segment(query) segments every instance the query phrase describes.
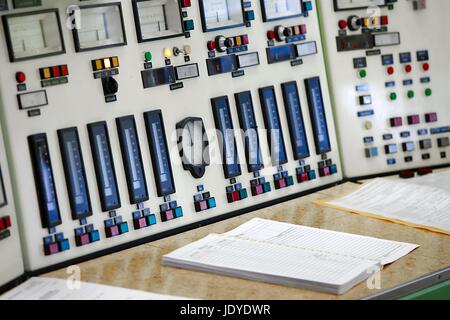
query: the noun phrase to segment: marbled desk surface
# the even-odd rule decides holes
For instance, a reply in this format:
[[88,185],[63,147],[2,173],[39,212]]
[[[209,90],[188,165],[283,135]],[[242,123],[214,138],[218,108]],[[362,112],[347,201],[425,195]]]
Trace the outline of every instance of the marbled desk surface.
[[[450,237],[378,220],[368,218],[314,205],[312,201],[353,191],[359,186],[350,182],[339,186],[288,202],[210,225],[168,238],[96,259],[80,264],[82,281],[147,291],[164,294],[189,297],[199,299],[360,299],[377,293],[377,290],[369,290],[365,281],[344,295],[339,296],[222,276],[166,267],[162,266],[162,256],[176,249],[206,236],[211,233],[223,233],[231,230],[255,217],[363,235],[391,240],[420,244],[420,248],[384,269],[381,274],[382,291],[450,266]],[[44,275],[56,278],[68,278],[64,269]]]

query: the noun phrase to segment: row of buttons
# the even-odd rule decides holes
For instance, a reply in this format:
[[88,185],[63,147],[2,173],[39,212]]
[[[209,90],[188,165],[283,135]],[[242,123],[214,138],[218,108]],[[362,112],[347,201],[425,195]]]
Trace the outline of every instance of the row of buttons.
[[255,179],[251,181],[250,180],[252,196],[259,196],[259,195],[271,192],[271,187],[270,182],[266,182],[266,180],[263,176],[263,178]]
[[170,221],[176,219],[183,217],[183,212],[182,207],[175,207],[177,208],[170,209],[163,211],[162,210],[160,214],[161,216],[161,220],[164,222]]
[[65,238],[63,233],[60,233],[53,236],[49,236],[44,238],[44,252],[46,256],[57,254],[57,253],[65,251],[70,250],[70,245],[69,240]]
[[[111,219],[105,220],[104,225],[105,223],[105,229],[106,237],[109,238],[115,237],[129,232],[129,227],[127,222],[124,222],[122,217],[120,216],[116,216]],[[114,215],[114,212],[109,214]]]
[[248,35],[243,35],[225,38],[227,37],[220,35],[215,38],[215,40],[208,41],[207,46],[208,50],[211,51],[216,50],[219,52],[224,52],[229,48],[237,47],[249,44],[249,40]]
[[109,69],[114,68],[118,68],[120,65],[119,60],[117,56],[113,56],[115,57],[101,58],[103,59],[92,60],[92,66],[94,71],[100,71]]
[[338,27],[342,30],[349,28],[352,31],[356,31],[360,29],[361,27],[366,28],[368,28],[374,26],[385,26],[389,24],[389,20],[388,16],[379,16],[365,17],[361,18],[357,16],[353,15],[346,20],[343,19],[338,22]]
[[243,188],[241,184],[239,183],[232,186],[228,186],[226,189],[228,203],[232,203],[240,201],[245,199],[248,198],[248,193],[247,189]]
[[68,65],[59,65],[61,66],[57,66],[42,68],[39,69],[41,80],[45,80],[50,79],[67,76],[69,75]]
[[[399,127],[403,126],[403,118],[401,117],[394,117],[389,120],[391,128],[392,127]],[[411,116],[407,116],[407,121],[409,125],[413,125],[420,124],[420,115],[409,115]],[[425,122],[428,123],[433,123],[438,121],[438,117],[437,113],[427,113],[429,114],[425,114]]]
[[279,173],[274,175],[274,185],[276,190],[277,190],[289,187],[294,185],[294,180],[292,176],[289,176],[289,174],[286,170],[285,172]]
[[150,209],[147,208],[140,211],[136,211],[132,213],[133,219],[133,225],[135,230],[139,230],[157,224],[156,217],[155,215],[151,213]]
[[298,183],[302,183],[310,181],[316,180],[317,176],[315,170],[310,170],[312,169],[308,166],[304,167],[300,167],[296,169],[297,179]]
[[297,36],[307,34],[307,28],[305,24],[301,24],[303,25],[297,25],[289,27],[285,27],[281,25],[275,26],[274,30],[270,30],[267,32],[267,36],[268,40],[271,40],[284,41],[288,38]]
[[[365,148],[365,153],[367,158],[376,158],[379,154],[377,147]],[[415,142],[411,141],[402,143],[402,148],[403,152],[411,152],[415,151]],[[420,150],[427,150],[432,148],[432,139],[426,139],[419,141]],[[385,148],[385,153],[389,155],[398,153],[398,148],[396,144],[388,144],[390,145],[385,145],[384,150]],[[437,139],[438,147],[442,148],[450,146],[450,138],[446,137]]]

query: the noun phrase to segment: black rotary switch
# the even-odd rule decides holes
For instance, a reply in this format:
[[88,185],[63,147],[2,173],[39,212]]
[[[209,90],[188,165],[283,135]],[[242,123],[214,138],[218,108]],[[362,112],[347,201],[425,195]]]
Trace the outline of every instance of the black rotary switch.
[[283,41],[287,39],[285,38],[292,36],[292,30],[291,28],[287,28],[281,25],[275,27],[275,34],[278,41]]
[[352,31],[357,31],[360,29],[361,25],[361,21],[359,17],[355,15],[353,15],[349,17],[347,21],[348,25],[348,28]]
[[119,86],[117,81],[112,77],[104,77],[106,78],[102,78],[102,82],[104,94],[105,96],[109,96],[114,95],[118,92],[118,88]]

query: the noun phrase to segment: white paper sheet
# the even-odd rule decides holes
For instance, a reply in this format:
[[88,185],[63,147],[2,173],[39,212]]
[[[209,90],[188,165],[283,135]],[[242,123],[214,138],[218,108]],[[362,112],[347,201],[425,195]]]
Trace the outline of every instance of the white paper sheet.
[[445,231],[450,233],[450,191],[442,188],[437,188],[429,185],[439,185],[448,186],[449,180],[444,181],[444,180],[436,175],[422,178],[425,182],[421,183],[421,179],[408,181],[401,180],[377,179],[368,183],[355,192],[345,197],[335,200],[326,202],[332,206],[346,209],[350,211],[361,213],[366,213],[389,219],[403,221],[407,224],[418,226],[424,226]]
[[79,289],[70,289],[69,284],[67,280],[40,277],[38,278],[32,278],[19,286],[1,296],[0,300],[185,300],[185,298],[157,294],[134,290],[81,282]]

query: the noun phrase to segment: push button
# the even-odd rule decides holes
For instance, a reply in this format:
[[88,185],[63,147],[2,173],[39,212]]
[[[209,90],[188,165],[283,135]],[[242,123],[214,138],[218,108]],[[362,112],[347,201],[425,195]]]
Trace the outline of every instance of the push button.
[[431,149],[432,147],[432,140],[430,139],[424,139],[419,142],[420,148],[420,149],[424,150]]
[[84,234],[82,234],[75,237],[76,244],[78,247],[86,245],[90,243],[91,242],[90,235],[86,233]]
[[410,125],[413,125],[420,124],[420,116],[418,115],[411,115],[407,117],[408,121],[409,126]]
[[208,202],[208,209],[211,209],[216,208],[217,204],[215,198],[209,198],[207,202]]
[[425,117],[426,123],[431,123],[436,122],[438,121],[438,117],[437,113],[427,113],[429,114],[425,114]]
[[57,254],[59,251],[59,247],[57,242],[55,242],[48,244],[44,245],[44,251],[46,256]]
[[372,147],[374,148],[368,148],[365,150],[366,158],[374,158],[378,156],[378,148],[376,147]]
[[439,138],[438,141],[438,147],[442,148],[450,146],[450,138],[446,137],[444,138]]
[[403,122],[401,117],[390,118],[390,123],[391,127],[399,127],[403,125]]
[[16,75],[16,81],[20,84],[25,82],[26,80],[26,74],[23,72],[17,72]]
[[106,237],[109,238],[111,238],[120,235],[120,233],[118,225],[114,225],[105,228]]
[[386,154],[394,154],[398,152],[398,149],[396,144],[385,145],[385,150]]

